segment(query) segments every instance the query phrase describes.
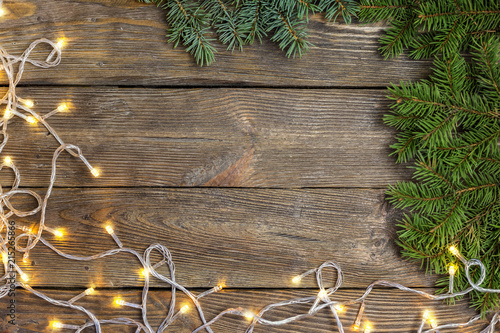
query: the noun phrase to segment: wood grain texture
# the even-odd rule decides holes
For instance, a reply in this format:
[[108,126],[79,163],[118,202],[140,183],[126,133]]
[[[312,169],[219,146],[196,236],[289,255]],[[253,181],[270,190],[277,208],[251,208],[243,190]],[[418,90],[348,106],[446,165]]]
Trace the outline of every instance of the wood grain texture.
[[[243,53],[225,51],[225,47],[216,43],[218,51],[216,63],[209,67],[199,68],[181,46],[175,50],[166,41],[165,12],[155,6],[138,3],[134,0],[60,0],[56,1],[36,0],[5,0],[4,5],[9,14],[0,20],[0,38],[4,47],[13,54],[21,54],[31,41],[43,37],[55,39],[64,35],[69,39],[69,46],[64,50],[62,63],[57,70],[45,71],[27,66],[23,84],[110,85],[209,85],[235,86],[256,85],[262,86],[385,87],[391,82],[425,78],[429,73],[430,61],[409,60],[405,55],[395,60],[385,61],[378,52],[379,45],[378,40],[386,27],[381,25],[366,25],[326,24],[324,18],[314,17],[309,26],[311,33],[310,41],[316,46],[301,59],[287,59],[277,46],[266,39],[262,45],[247,46]],[[0,82],[6,83],[2,76]]]
[[[65,154],[60,159],[61,170],[56,185],[69,187],[74,186],[190,186],[253,187],[333,187],[382,188],[397,181],[409,179],[411,171],[401,165],[396,165],[389,146],[394,140],[395,131],[382,123],[382,116],[387,113],[389,103],[385,91],[371,90],[359,90],[231,89],[184,89],[62,88],[32,87],[19,90],[20,96],[35,99],[35,109],[42,114],[48,113],[62,101],[71,101],[71,112],[54,116],[47,120],[65,141],[80,146],[88,159],[102,171],[102,177],[94,179],[85,166]],[[23,186],[48,186],[52,155],[57,146],[56,141],[39,125],[32,127],[17,117],[9,126],[10,140],[4,152],[11,155],[21,170]],[[3,171],[2,186],[10,182]]]
[[[330,260],[338,261],[345,273],[345,287],[363,287],[377,279],[387,279],[418,287],[434,286],[434,280],[426,275],[415,262],[407,262],[400,258],[399,250],[392,240],[395,234],[394,214],[385,202],[383,190],[339,189],[291,190],[268,189],[57,189],[49,202],[47,225],[53,228],[63,228],[67,236],[59,240],[48,233],[44,233],[49,241],[61,250],[74,255],[91,255],[117,246],[103,228],[109,220],[124,245],[142,252],[151,244],[160,243],[169,248],[172,253],[176,267],[177,281],[189,287],[209,287],[224,279],[231,288],[252,288],[262,287],[275,288],[292,287],[292,277]],[[99,287],[137,287],[143,284],[139,263],[135,266],[130,263],[137,260],[132,255],[123,254],[90,262],[79,262],[63,259],[41,244],[30,253],[31,262],[25,264],[21,262],[22,268],[31,277],[30,284],[34,286],[67,287],[83,287],[93,284]],[[18,218],[18,225],[33,225],[34,219]],[[315,287],[314,280],[305,281],[302,287]],[[160,261],[156,253],[151,262]],[[167,267],[162,267],[159,272],[167,273]],[[20,202],[14,205],[19,208],[24,203]],[[165,286],[155,281],[154,286]]]
[[[451,307],[442,303],[429,301],[414,295],[390,289],[380,289],[372,291],[366,303],[365,320],[371,321],[375,332],[414,333],[419,327],[424,309],[431,309],[439,324],[454,322],[465,322],[475,314],[472,310],[468,309],[465,301],[460,301]],[[4,321],[2,325],[4,332],[31,333],[49,331],[50,321],[56,320],[69,324],[83,324],[88,318],[74,310],[55,307],[21,290],[17,297],[17,325],[12,326]],[[206,318],[210,319],[227,308],[240,306],[257,311],[265,305],[293,298],[315,295],[316,290],[271,290],[228,290],[202,298],[201,302]],[[139,290],[119,290],[98,290],[97,294],[83,298],[78,303],[94,312],[101,319],[109,319],[117,317],[125,317],[140,319],[140,313],[137,309],[113,306],[114,297],[119,296],[131,302],[139,303],[141,298]],[[255,333],[263,333],[308,332],[312,333],[337,332],[332,314],[327,310],[323,310],[315,316],[283,326],[275,327],[257,325]],[[170,291],[152,290],[148,298],[148,319],[153,327],[157,327],[165,317],[169,307]],[[241,317],[233,316],[226,316],[212,326],[216,333],[227,332],[237,333],[245,331],[247,321]],[[166,332],[191,332],[201,324],[195,312],[188,312],[173,323]],[[300,305],[282,308],[268,312],[265,319],[279,320],[297,313],[306,313],[309,307]],[[483,320],[467,328],[439,331],[443,333],[476,333],[487,325]],[[331,298],[341,301],[355,298],[362,294],[362,290],[340,290]],[[41,290],[49,295],[58,299],[69,299],[82,291],[52,290]],[[353,307],[340,316],[346,326],[354,322],[358,307]],[[132,327],[106,325],[102,327],[104,332],[136,332]],[[0,320],[6,320],[6,299],[1,299],[0,304]],[[177,292],[178,304],[185,304],[186,300],[183,294]],[[83,332],[94,332],[90,328]],[[351,332],[348,326],[345,332]],[[427,293],[433,291],[426,288]]]

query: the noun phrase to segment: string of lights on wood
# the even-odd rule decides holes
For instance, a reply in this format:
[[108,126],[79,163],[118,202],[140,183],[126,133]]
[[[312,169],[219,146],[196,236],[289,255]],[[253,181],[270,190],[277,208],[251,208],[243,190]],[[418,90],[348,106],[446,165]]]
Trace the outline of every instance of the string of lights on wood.
[[[227,309],[209,320],[204,316],[203,297],[219,292],[226,286],[222,283],[197,295],[176,281],[175,267],[170,251],[162,244],[151,244],[143,254],[125,246],[120,240],[111,221],[101,227],[116,242],[116,247],[100,253],[86,256],[70,255],[57,248],[43,237],[48,233],[62,239],[66,236],[63,230],[46,222],[47,207],[56,179],[58,157],[65,152],[82,162],[94,177],[100,177],[100,172],[89,163],[78,146],[64,142],[47,121],[51,116],[71,110],[69,103],[62,103],[46,114],[36,113],[34,101],[19,97],[16,92],[16,86],[20,82],[26,62],[43,69],[57,66],[61,60],[61,52],[67,41],[63,38],[54,43],[47,39],[40,39],[32,43],[20,57],[13,56],[0,47],[1,68],[9,82],[8,90],[0,102],[5,108],[0,124],[3,140],[0,146],[0,154],[8,141],[8,124],[20,120],[25,121],[28,126],[44,126],[60,145],[53,153],[50,180],[46,193],[42,196],[31,190],[19,188],[21,176],[13,157],[4,156],[0,169],[11,168],[15,177],[11,188],[7,191],[0,187],[1,251],[5,272],[3,279],[7,283],[0,287],[0,298],[6,297],[11,287],[9,281],[14,276],[16,288],[21,288],[53,305],[72,309],[84,313],[90,320],[82,323],[54,321],[50,325],[52,330],[72,330],[77,333],[91,327],[100,333],[104,325],[128,325],[136,328],[136,332],[164,332],[175,320],[189,312],[196,311],[202,324],[192,333],[204,331],[213,333],[212,324],[226,316],[238,316],[249,322],[245,333],[251,333],[257,325],[279,326],[317,315],[322,311],[330,312],[339,333],[343,333],[347,326],[349,330],[367,333],[376,332],[376,322],[367,322],[365,314],[366,300],[374,288],[378,286],[394,288],[432,300],[439,301],[465,295],[475,290],[482,293],[500,293],[500,291],[481,287],[486,275],[485,266],[477,259],[465,259],[455,245],[450,244],[449,250],[458,261],[449,265],[449,293],[436,295],[405,287],[398,283],[380,280],[370,284],[359,298],[341,302],[336,300],[335,293],[343,284],[343,274],[340,266],[333,261],[329,261],[300,275],[291,278],[293,283],[298,285],[306,278],[315,275],[318,290],[309,297],[298,298],[267,305],[257,312],[240,307]],[[98,295],[99,289],[91,286],[68,300],[55,299],[30,286],[30,278],[15,261],[15,253],[22,254],[23,261],[28,262],[30,251],[37,245],[47,247],[63,258],[80,261],[91,261],[124,253],[134,256],[138,261],[129,268],[135,272],[139,266],[144,276],[144,284],[141,304],[133,303],[123,298],[116,298],[111,306],[136,308],[142,315],[141,321],[128,318],[100,319],[90,310],[79,304],[81,298]],[[147,303],[150,281],[153,277],[171,288],[170,304],[165,318],[158,328],[154,329],[148,322]],[[439,330],[465,327],[481,319],[480,314],[460,323],[438,323],[431,310],[422,309],[421,325],[414,329],[419,333],[439,332]],[[297,304],[308,305],[308,311],[277,320],[266,319],[266,313],[271,310]],[[17,210],[10,202],[12,197],[19,194],[32,196],[38,205],[30,211]],[[470,286],[466,290],[454,291],[453,282],[458,271],[463,269]],[[51,50],[44,62],[30,58],[33,50],[40,44],[50,46]],[[13,218],[32,216],[38,220],[34,227],[16,226]],[[322,273],[324,269],[334,270],[337,277],[333,287],[326,288]],[[500,318],[499,312],[492,315],[489,325],[480,333],[493,333]],[[354,322],[347,323],[343,317],[348,308],[358,312]],[[176,292],[182,292],[188,297],[189,303],[177,304]],[[472,267],[481,269],[479,279],[474,282],[470,271]],[[162,259],[157,262],[151,262],[151,253],[161,254]],[[168,276],[159,273],[158,268],[167,265],[169,272]],[[17,230],[19,234],[11,241]]]

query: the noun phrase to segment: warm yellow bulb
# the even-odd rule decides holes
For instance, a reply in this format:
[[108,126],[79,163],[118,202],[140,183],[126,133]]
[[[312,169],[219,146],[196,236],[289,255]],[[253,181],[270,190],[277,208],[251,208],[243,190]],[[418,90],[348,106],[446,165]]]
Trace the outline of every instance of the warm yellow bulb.
[[29,278],[27,274],[23,273],[21,275],[21,279],[26,282],[29,281]]
[[226,286],[225,282],[220,282],[217,286],[219,290],[221,290],[225,288],[226,288]]
[[37,119],[32,116],[27,116],[26,119],[27,122],[31,124],[35,124],[37,123]]
[[116,298],[115,300],[115,304],[118,305],[122,306],[125,305],[125,301],[124,300],[120,298]]
[[244,313],[244,317],[248,320],[251,320],[255,317],[254,313],[251,312],[251,311],[247,311]]
[[190,308],[189,305],[185,304],[187,305],[182,306],[180,310],[181,313],[184,314],[188,312]]
[[359,329],[359,325],[355,324],[354,324],[352,328],[353,328],[354,331],[358,331]]
[[431,328],[435,328],[437,327],[437,323],[435,319],[433,318],[432,317],[429,321]]
[[430,316],[430,312],[429,310],[425,310],[423,314],[423,319],[427,320]]
[[58,49],[62,49],[65,46],[66,42],[66,38],[63,37],[58,39],[56,45]]
[[59,105],[57,109],[59,112],[63,112],[68,110],[69,108],[69,106],[65,103],[63,103]]
[[292,282],[295,284],[299,284],[301,282],[302,278],[301,276],[295,276],[294,278],[293,276]]
[[34,102],[31,100],[25,100],[24,99],[23,104],[29,108],[33,108],[34,106]]
[[7,263],[9,258],[7,253],[3,252],[5,253],[2,253],[2,259],[4,263]]
[[11,165],[12,161],[12,158],[9,156],[8,156],[4,158],[4,164],[9,165]]
[[364,333],[370,333],[372,332],[372,328],[370,324],[368,322],[365,326]]
[[93,168],[90,170],[92,174],[94,177],[98,177],[100,174],[99,170],[95,169],[97,168]]
[[457,270],[457,266],[453,265],[450,265],[449,270],[449,274],[453,276],[456,274]]
[[0,17],[5,15],[6,13],[6,11],[2,8],[0,8]]
[[51,326],[54,328],[63,328],[63,324],[62,323],[57,321],[53,321]]
[[23,261],[24,263],[28,263],[29,261],[29,257],[28,253],[25,253],[23,256]]
[[114,229],[109,225],[108,224],[105,228],[106,230],[109,234],[113,234],[114,233]]
[[328,294],[326,290],[324,289],[323,289],[318,293],[318,297],[321,298],[325,298]]
[[150,270],[149,272],[149,269],[142,269],[141,272],[142,275],[145,276],[147,275],[145,274],[149,274]]
[[93,294],[94,292],[94,288],[91,287],[87,289],[86,288],[85,293],[87,296]]
[[453,255],[457,256],[459,255],[459,251],[455,246],[451,246],[450,245],[449,250]]
[[55,236],[60,238],[64,236],[64,234],[62,230],[60,229],[58,229],[54,231],[54,234]]
[[9,119],[13,117],[13,112],[8,108],[6,108],[4,114],[4,118],[5,118]]
[[345,312],[345,306],[341,304],[336,304],[334,307],[337,312],[341,313]]

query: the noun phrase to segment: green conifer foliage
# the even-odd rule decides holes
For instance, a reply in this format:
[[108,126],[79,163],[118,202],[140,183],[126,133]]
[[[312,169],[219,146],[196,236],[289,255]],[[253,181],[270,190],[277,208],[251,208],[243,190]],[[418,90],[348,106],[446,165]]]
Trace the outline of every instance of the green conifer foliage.
[[[444,288],[440,292],[447,292],[449,280],[447,274],[450,263],[460,266],[454,281],[455,290],[469,288],[463,266],[448,250],[451,245],[456,246],[466,258],[478,258],[486,265],[487,275],[482,287],[500,289],[500,153],[499,148],[500,126],[500,0],[359,0],[359,5],[353,0],[138,0],[155,4],[167,10],[168,34],[171,43],[184,45],[201,66],[214,62],[213,32],[229,50],[242,50],[244,46],[267,36],[291,57],[301,56],[309,47],[307,25],[309,15],[324,11],[326,19],[335,20],[341,15],[347,24],[356,13],[363,22],[389,21],[390,29],[382,38],[380,51],[386,58],[399,56],[406,48],[412,58],[434,58],[433,75],[427,80],[411,83],[404,82],[389,89],[389,98],[394,101],[391,113],[383,121],[399,130],[393,149],[398,162],[413,162],[414,182],[400,182],[388,188],[389,201],[399,208],[409,211],[400,222],[399,241],[405,257],[418,260],[431,272],[445,275],[437,283]],[[484,314],[500,307],[498,294],[471,293],[472,304]],[[480,272],[472,270],[472,277],[476,281]],[[465,58],[461,54],[462,50],[469,55]]]
[[472,41],[478,37],[495,35],[500,29],[500,1],[496,0],[360,0],[360,10],[358,15],[361,21],[390,21],[391,27],[380,40],[382,45],[380,49],[385,58],[398,56],[405,49],[411,49],[410,56],[417,59],[430,57],[441,53],[446,57],[451,56],[467,48]]
[[[420,260],[429,272],[446,275],[437,284],[444,287],[440,292],[447,292],[449,281],[447,274],[450,263],[461,265],[447,249],[453,244],[468,258],[479,258],[487,267],[487,277],[482,287],[500,289],[500,154],[499,150],[500,122],[500,43],[498,37],[500,30],[500,1],[494,0],[361,0],[358,16],[362,21],[369,22],[384,20],[390,22],[390,29],[381,39],[381,52],[386,58],[398,56],[407,48],[413,58],[435,58],[433,73],[430,79],[414,83],[402,83],[389,89],[389,98],[393,100],[392,113],[384,118],[387,124],[400,130],[392,147],[398,162],[414,162],[414,182],[401,182],[389,187],[388,198],[396,207],[409,210],[400,223],[399,242],[406,257]],[[484,313],[500,307],[498,294],[473,293],[471,299],[473,305]],[[469,286],[462,266],[455,278],[455,289],[464,289]],[[460,54],[463,50],[473,57],[468,61]],[[479,272],[472,270],[473,278],[477,280]]]
[[193,55],[197,63],[202,66],[211,64],[215,59],[214,38],[210,37],[212,32],[216,33],[220,42],[227,46],[228,51],[243,50],[244,44],[252,44],[256,39],[261,43],[263,36],[269,36],[272,41],[276,42],[288,57],[300,57],[310,48],[311,44],[308,40],[309,33],[307,29],[308,15],[324,11],[326,18],[330,21],[335,21],[340,15],[348,24],[358,9],[357,3],[353,0],[198,0],[138,0],[147,3],[153,3],[167,10],[167,22],[169,26],[167,34],[169,41],[176,47],[180,44],[184,45],[189,53]]
[[[459,53],[446,57],[435,59],[433,74],[430,79],[414,83],[403,83],[399,86],[392,85],[389,96],[394,102],[391,114],[385,117],[385,122],[401,131],[392,147],[398,162],[414,161],[414,182],[400,182],[388,188],[389,201],[397,207],[410,209],[412,214],[406,215],[400,223],[399,242],[403,249],[403,256],[420,260],[431,273],[446,274],[450,263],[461,265],[447,249],[452,245],[456,246],[466,258],[477,258],[483,261],[487,269],[487,277],[482,287],[500,289],[500,155],[498,139],[500,135],[500,42],[496,36],[479,38],[471,44],[472,62],[470,66]],[[498,295],[473,293],[472,298],[473,305],[484,313],[500,306]],[[454,280],[457,289],[466,289],[468,285],[462,266]],[[446,287],[441,291],[446,293],[449,280],[446,276],[437,283]],[[476,281],[480,271],[473,271],[473,277]]]

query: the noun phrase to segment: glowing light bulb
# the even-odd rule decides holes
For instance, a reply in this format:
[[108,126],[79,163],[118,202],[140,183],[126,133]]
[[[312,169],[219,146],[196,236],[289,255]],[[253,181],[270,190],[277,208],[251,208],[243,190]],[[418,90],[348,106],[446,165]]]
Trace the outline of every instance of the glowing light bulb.
[[100,174],[99,170],[95,169],[97,168],[93,168],[90,170],[92,174],[94,177],[98,177]]
[[429,321],[431,328],[436,328],[438,326],[436,320],[433,318],[432,317]]
[[187,305],[182,306],[180,310],[181,313],[184,314],[188,312],[190,308],[189,305],[185,304]]
[[58,229],[54,231],[54,235],[59,238],[63,237],[64,235],[63,231],[61,230],[63,229]]
[[449,250],[453,255],[458,256],[460,253],[458,249],[454,246],[450,246],[449,249]]
[[34,102],[31,100],[23,100],[23,104],[29,108],[33,108],[34,106]]
[[13,112],[8,108],[6,108],[4,114],[4,118],[9,119],[13,117]]
[[334,307],[337,312],[341,313],[345,312],[345,306],[341,304],[336,304]]
[[220,282],[217,286],[219,290],[221,290],[225,288],[226,288],[226,286],[225,282]]
[[64,103],[63,103],[61,104],[57,107],[57,109],[60,113],[61,112],[67,111],[69,108],[68,104]]
[[21,275],[21,279],[26,282],[29,281],[29,278],[27,274],[26,273],[22,273]]
[[244,316],[247,320],[251,320],[255,317],[254,313],[253,313],[250,311],[245,311]]
[[302,278],[301,276],[295,276],[294,278],[293,276],[292,282],[295,284],[299,284],[301,282]]
[[35,124],[37,123],[37,119],[32,116],[27,116],[26,119],[27,122],[31,124]]
[[430,312],[429,310],[425,310],[423,314],[423,319],[427,320],[427,318],[428,320],[430,316]]
[[110,234],[114,234],[114,229],[109,225],[108,224],[105,228],[108,233]]
[[58,49],[62,49],[66,44],[66,38],[63,37],[58,39],[56,45]]
[[147,273],[148,275],[150,271],[148,270],[150,269],[143,269],[142,271],[141,269],[141,274],[144,276],[146,276]]
[[53,321],[51,326],[54,328],[63,328],[63,324],[61,322],[55,321]]
[[454,276],[456,274],[457,270],[457,266],[455,265],[450,265],[449,270],[449,275]]
[[94,293],[94,289],[91,287],[87,289],[83,292],[87,295],[87,296],[92,294]]
[[126,302],[122,299],[120,298],[116,298],[114,302],[117,305],[121,306],[125,305]]
[[328,294],[326,290],[324,289],[323,289],[318,293],[318,297],[321,298],[325,298]]
[[12,161],[12,158],[9,156],[8,156],[4,158],[4,164],[9,165],[11,165]]
[[364,333],[371,333],[372,331],[372,327],[368,322],[365,326]]
[[4,252],[3,254],[2,252],[2,259],[5,264],[8,262],[8,254]]
[[29,261],[29,255],[28,253],[24,253],[23,257],[23,261],[24,263],[28,263]]
[[352,328],[353,328],[354,331],[358,331],[359,329],[359,325],[355,324],[354,324]]

